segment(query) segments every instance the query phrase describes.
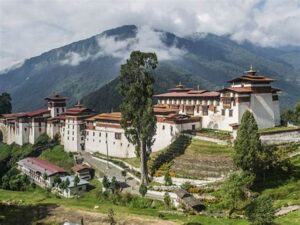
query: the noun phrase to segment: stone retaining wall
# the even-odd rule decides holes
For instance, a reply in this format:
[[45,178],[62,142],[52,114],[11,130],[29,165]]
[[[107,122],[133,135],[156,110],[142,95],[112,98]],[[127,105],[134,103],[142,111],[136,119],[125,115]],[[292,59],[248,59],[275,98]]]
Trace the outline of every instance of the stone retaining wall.
[[266,144],[279,144],[295,142],[300,142],[300,129],[298,130],[288,131],[284,131],[271,133],[267,133],[261,134],[260,138],[263,143]]

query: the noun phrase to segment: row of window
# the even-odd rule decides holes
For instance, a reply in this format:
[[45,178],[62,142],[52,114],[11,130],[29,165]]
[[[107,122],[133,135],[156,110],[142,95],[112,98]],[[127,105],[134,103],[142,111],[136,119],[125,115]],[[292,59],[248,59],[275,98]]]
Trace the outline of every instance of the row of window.
[[[229,117],[232,117],[233,115],[233,110],[231,108],[229,111]],[[225,116],[225,109],[222,109],[222,116]]]

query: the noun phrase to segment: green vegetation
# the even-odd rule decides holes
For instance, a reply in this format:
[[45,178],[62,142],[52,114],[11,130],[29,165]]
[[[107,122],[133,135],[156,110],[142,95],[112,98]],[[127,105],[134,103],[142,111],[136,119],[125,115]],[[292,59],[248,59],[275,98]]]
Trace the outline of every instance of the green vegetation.
[[261,134],[274,133],[281,132],[290,131],[299,130],[300,128],[298,127],[289,127],[283,126],[279,126],[277,127],[269,128],[259,129],[259,133]]
[[156,118],[153,109],[154,102],[153,101],[154,87],[153,89],[154,79],[151,74],[158,64],[157,58],[155,53],[146,53],[138,51],[133,51],[130,55],[130,59],[127,60],[125,64],[121,65],[121,71],[119,89],[121,96],[123,97],[120,109],[122,116],[120,123],[122,127],[125,131],[125,135],[129,142],[135,146],[136,150],[136,154],[141,160],[141,180],[142,184],[148,185],[149,180],[148,177],[148,173],[147,162],[150,154],[149,150],[154,142],[153,138],[156,132]]
[[275,219],[275,210],[273,207],[273,203],[271,199],[267,197],[263,196],[259,196],[259,197],[255,199],[247,206],[246,211],[246,215],[253,225],[271,225]]
[[74,162],[73,155],[64,151],[64,147],[60,145],[58,145],[51,148],[47,149],[43,151],[39,158],[46,160],[54,164],[64,168],[69,171],[71,171],[71,169],[74,165]]
[[223,184],[221,188],[222,199],[222,203],[225,207],[229,209],[229,216],[231,216],[233,212],[243,209],[247,203],[246,201],[248,197],[247,195],[254,181],[255,177],[254,175],[248,172],[241,171],[237,171],[229,176]]
[[145,196],[147,192],[147,186],[142,183],[139,188],[139,193],[140,193],[142,197],[146,197]]
[[221,130],[210,129],[200,128],[202,129],[197,129],[196,134],[200,134],[201,136],[205,136],[207,137],[219,139],[229,141],[231,140],[231,136],[230,132]]
[[163,174],[165,170],[169,170],[172,175],[177,177],[194,178],[200,179],[207,177],[220,177],[221,175],[225,175],[234,169],[233,164],[231,157],[233,150],[232,146],[228,145],[219,145],[215,143],[200,140],[196,139],[192,139],[190,144],[188,145],[183,154],[177,157],[166,166],[162,167],[157,172],[158,175]]
[[300,103],[299,101],[296,105],[294,110],[288,110],[282,113],[281,117],[281,121],[283,125],[287,125],[287,123],[291,123],[295,125],[300,125]]
[[4,114],[11,113],[12,108],[11,101],[12,100],[10,94],[9,94],[5,92],[4,91],[1,95],[0,93],[0,114]]
[[177,157],[181,155],[185,152],[185,150],[190,143],[191,142],[191,138],[187,136],[181,135],[172,143],[165,149],[159,152],[156,156],[152,156],[149,162],[149,171],[152,176],[155,172],[163,165],[170,162]]

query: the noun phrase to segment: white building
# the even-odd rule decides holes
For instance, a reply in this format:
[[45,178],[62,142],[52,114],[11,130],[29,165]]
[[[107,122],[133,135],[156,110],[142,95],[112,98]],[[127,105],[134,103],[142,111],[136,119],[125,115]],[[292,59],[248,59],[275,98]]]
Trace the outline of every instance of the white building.
[[175,88],[169,90],[170,92],[157,95],[158,104],[174,109],[178,109],[179,113],[194,116],[199,116],[201,119],[201,127],[206,128],[225,130],[232,131],[238,126],[241,121],[242,116],[245,111],[248,110],[253,113],[259,128],[268,128],[280,125],[280,113],[279,108],[278,93],[280,90],[271,86],[272,79],[265,76],[257,75],[255,70],[251,67],[249,71],[244,75],[228,82],[232,85],[217,92],[212,92],[204,90],[195,90],[179,85]]
[[[252,112],[257,122],[259,128],[266,128],[273,127],[280,124],[280,116],[278,94],[279,90],[271,86],[273,79],[261,75],[257,75],[255,70],[251,67],[246,74],[229,81],[230,87],[218,91],[196,90],[190,88],[186,88],[181,84],[165,93],[156,95],[158,104],[153,108],[157,119],[157,130],[152,151],[155,152],[164,148],[174,141],[177,136],[184,130],[191,130],[199,128],[207,128],[231,131],[235,137],[235,135],[243,114],[247,110]],[[135,157],[135,149],[133,145],[128,142],[120,125],[121,113],[117,112],[111,113],[104,113],[95,115],[93,111],[79,104],[71,108],[66,109],[66,97],[56,95],[45,99],[48,101],[48,108],[27,112],[7,114],[0,115],[0,131],[2,134],[3,142],[10,144],[14,142],[20,145],[27,143],[35,143],[37,139],[42,133],[46,133],[52,138],[56,135],[60,136],[61,144],[64,145],[66,151],[73,152],[77,152],[83,150],[90,152],[98,152],[112,156],[125,158],[130,157]]]

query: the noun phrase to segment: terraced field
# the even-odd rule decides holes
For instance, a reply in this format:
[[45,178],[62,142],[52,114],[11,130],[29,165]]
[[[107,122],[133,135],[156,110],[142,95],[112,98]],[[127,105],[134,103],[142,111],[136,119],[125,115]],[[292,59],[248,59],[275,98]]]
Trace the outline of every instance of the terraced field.
[[170,171],[175,172],[176,176],[180,177],[191,178],[195,178],[199,179],[207,177],[219,177],[227,174],[234,169],[233,160],[232,162],[231,155],[234,149],[230,146],[226,146],[204,141],[193,139],[191,144],[189,145],[184,154],[174,159],[171,163]]

